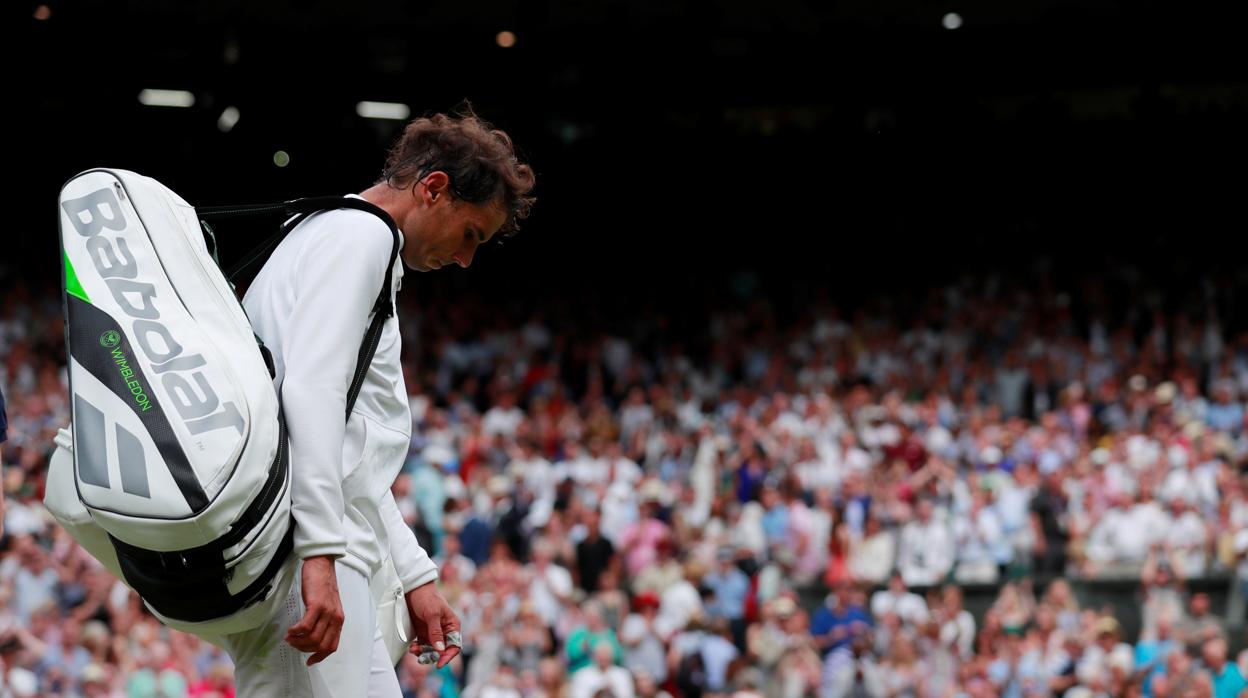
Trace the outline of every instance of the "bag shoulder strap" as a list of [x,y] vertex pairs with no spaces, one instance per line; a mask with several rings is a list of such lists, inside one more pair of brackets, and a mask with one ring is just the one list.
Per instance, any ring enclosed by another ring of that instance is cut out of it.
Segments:
[[230,282],[242,272],[262,259],[266,259],[286,235],[309,216],[320,211],[348,208],[372,213],[383,220],[391,230],[393,242],[383,284],[372,310],[373,316],[363,338],[357,357],[357,363],[347,395],[345,418],[349,419],[368,369],[379,343],[385,320],[394,315],[394,308],[390,296],[393,280],[393,268],[399,251],[399,236],[396,223],[386,211],[366,200],[351,197],[332,196],[301,198],[278,204],[213,207],[200,207],[195,210],[201,219],[214,219],[263,216],[281,213],[289,217],[280,229],[224,272]]

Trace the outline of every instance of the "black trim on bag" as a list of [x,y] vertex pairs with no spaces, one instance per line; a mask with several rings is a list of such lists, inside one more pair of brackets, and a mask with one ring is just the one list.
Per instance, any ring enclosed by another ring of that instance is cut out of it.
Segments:
[[[126,583],[137,591],[145,603],[163,616],[185,622],[203,622],[231,615],[261,600],[268,590],[274,578],[293,550],[294,520],[291,516],[287,521],[285,533],[266,567],[256,579],[238,594],[230,596],[227,585],[228,573],[222,562],[212,569],[196,569],[188,564],[170,567],[153,568],[146,562],[126,557],[121,548],[117,548],[118,558]],[[110,536],[110,540],[115,545],[120,542]]]
[[275,467],[270,468],[269,475],[260,493],[256,499],[231,527],[230,531],[209,545],[216,547],[222,552],[238,544],[264,519],[286,483],[289,467],[288,444],[283,412],[279,408],[279,448]]
[[231,595],[227,587],[234,570],[226,567],[224,551],[238,544],[264,520],[283,489],[289,468],[289,461],[284,416],[279,412],[279,448],[263,488],[226,534],[206,545],[179,551],[160,552],[134,546],[108,536],[116,552],[125,580],[151,607],[164,616],[186,622],[206,621],[232,614],[257,601],[253,597],[270,583],[293,548],[294,520],[290,518],[283,538],[263,572],[239,594]]

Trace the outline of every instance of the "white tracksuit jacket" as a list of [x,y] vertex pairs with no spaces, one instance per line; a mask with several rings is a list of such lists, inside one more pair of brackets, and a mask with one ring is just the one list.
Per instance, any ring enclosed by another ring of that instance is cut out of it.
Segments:
[[[251,284],[242,302],[254,329],[273,354],[291,448],[292,510],[296,523],[293,556],[303,558],[320,555],[343,556],[343,561],[371,578],[388,557],[393,560],[405,592],[437,578],[437,568],[401,518],[390,490],[410,448],[411,416],[400,359],[401,340],[397,315],[388,319],[349,421],[344,420],[346,396],[371,310],[382,285],[393,242],[389,227],[373,214],[348,208],[313,214],[286,237]],[[401,259],[394,260],[392,302],[404,272]]]

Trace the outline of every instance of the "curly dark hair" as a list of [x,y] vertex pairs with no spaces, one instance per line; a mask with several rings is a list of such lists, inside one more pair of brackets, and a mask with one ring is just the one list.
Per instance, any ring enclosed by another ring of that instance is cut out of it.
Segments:
[[500,200],[509,216],[498,233],[502,237],[510,237],[518,231],[518,220],[527,218],[536,199],[529,195],[535,184],[535,175],[530,165],[519,161],[510,137],[476,115],[469,104],[450,115],[440,113],[415,119],[406,126],[402,135],[391,149],[378,183],[385,182],[395,188],[414,188],[429,172],[442,171],[449,176],[451,192],[457,199],[478,204]]

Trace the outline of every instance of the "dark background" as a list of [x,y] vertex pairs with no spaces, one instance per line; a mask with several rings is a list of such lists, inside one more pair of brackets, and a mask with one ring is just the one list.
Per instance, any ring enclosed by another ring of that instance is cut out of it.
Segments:
[[[58,281],[55,200],[63,180],[90,166],[122,167],[156,177],[197,205],[266,202],[299,196],[362,190],[372,183],[401,122],[364,120],[354,113],[359,99],[405,102],[414,114],[449,110],[469,98],[480,114],[509,132],[538,173],[538,207],[517,238],[480,254],[473,266],[411,281],[434,298],[460,289],[518,300],[558,297],[669,304],[731,286],[747,269],[774,298],[799,305],[820,285],[850,304],[882,290],[941,283],[965,273],[1032,268],[1042,259],[1057,280],[1130,266],[1180,288],[1207,270],[1241,282],[1248,85],[1247,8],[1241,3],[878,0],[749,2],[548,0],[501,2],[148,2],[50,2],[47,21],[32,17],[38,3],[9,3],[9,130],[11,211],[0,288],[20,277],[41,285]],[[146,87],[191,90],[198,100],[192,109],[145,108],[136,97]],[[226,249],[241,253],[262,230],[224,230]],[[238,107],[242,118],[228,134],[215,126],[225,106]],[[517,33],[517,46],[502,50],[493,39],[503,29]],[[950,10],[962,14],[963,27],[945,31],[940,18]],[[292,156],[285,169],[272,164],[279,148]]]

